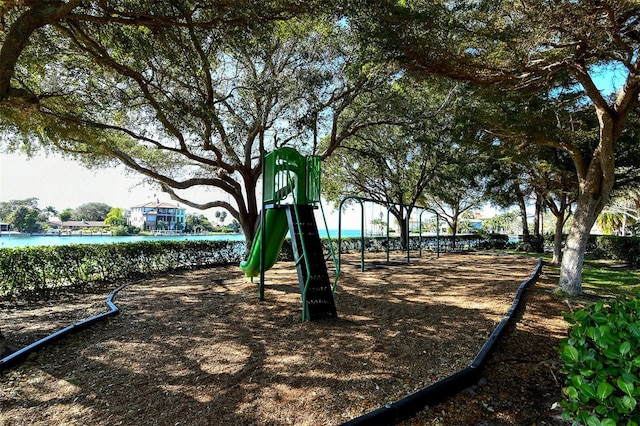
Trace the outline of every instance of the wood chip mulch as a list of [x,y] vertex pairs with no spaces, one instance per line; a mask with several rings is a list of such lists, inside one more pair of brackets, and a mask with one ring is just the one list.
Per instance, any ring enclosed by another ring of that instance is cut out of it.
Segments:
[[[33,354],[27,362],[0,375],[0,425],[337,425],[414,392],[468,366],[510,306],[518,286],[532,272],[537,260],[525,257],[465,254],[424,255],[408,264],[396,256],[389,265],[381,255],[367,255],[365,272],[360,272],[359,256],[345,256],[337,293],[338,320],[301,323],[300,297],[295,268],[290,262],[280,262],[267,273],[266,301],[258,301],[257,284],[249,282],[235,265],[165,275],[128,286],[115,297],[122,313]],[[559,401],[562,382],[556,346],[567,330],[560,313],[568,307],[552,292],[555,278],[545,271],[537,284],[525,292],[525,306],[490,360],[479,385],[417,415],[405,425],[526,425],[561,424],[559,410],[550,408]],[[26,345],[60,328],[104,310],[105,293],[72,296],[62,293],[44,303],[0,301],[0,328],[8,339],[19,345]]]

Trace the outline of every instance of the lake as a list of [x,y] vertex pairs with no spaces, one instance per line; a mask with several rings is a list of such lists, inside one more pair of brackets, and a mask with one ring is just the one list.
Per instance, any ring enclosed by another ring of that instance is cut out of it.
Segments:
[[[33,246],[46,246],[80,244],[102,244],[168,240],[177,241],[197,241],[201,240],[236,241],[244,241],[244,234],[238,234],[186,235],[172,236],[161,235],[155,236],[142,236],[138,235],[134,236],[81,235],[61,236],[48,235],[44,236],[33,236],[2,233],[0,237],[0,248],[9,248]],[[360,237],[360,230],[342,230],[342,237]],[[330,234],[332,238],[337,238],[338,233],[337,230],[330,230]],[[326,230],[319,230],[320,237],[326,237]]]

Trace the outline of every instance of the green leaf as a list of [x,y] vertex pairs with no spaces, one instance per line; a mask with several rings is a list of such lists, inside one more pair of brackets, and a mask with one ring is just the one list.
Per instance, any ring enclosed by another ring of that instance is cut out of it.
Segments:
[[591,318],[596,324],[606,324],[609,322],[607,316],[604,314],[600,312],[593,314]]
[[595,327],[589,327],[586,332],[587,336],[592,339],[592,340],[597,341],[602,337],[602,332],[599,328]]
[[581,323],[588,319],[590,314],[587,311],[583,310],[579,310],[575,312],[573,316],[577,322]]
[[593,416],[589,416],[586,420],[586,424],[589,426],[601,426],[601,422],[600,421],[597,417],[592,415]]
[[620,352],[618,347],[607,347],[603,352],[606,357],[610,359],[620,359]]
[[632,412],[635,408],[637,404],[637,402],[635,398],[631,396],[627,395],[625,395],[622,399],[622,404]]
[[578,388],[578,389],[582,394],[588,398],[588,399],[581,398],[581,399],[586,401],[590,399],[597,399],[597,395],[595,387],[589,383],[582,383]]
[[578,393],[576,388],[572,386],[567,386],[569,387],[565,388],[565,392],[569,397],[571,399],[578,399]]
[[628,353],[630,351],[631,347],[631,343],[627,341],[624,341],[620,346],[619,351],[620,349],[620,354],[624,355]]
[[566,359],[576,362],[579,358],[579,353],[577,349],[573,346],[569,345],[565,345],[563,349],[563,355]]
[[580,375],[584,376],[582,377],[588,378],[592,377],[595,373],[592,369],[586,368],[580,368],[579,371]]
[[640,381],[636,375],[635,374],[623,372],[620,376],[621,376],[623,380],[630,383],[639,382],[640,382]]
[[607,382],[602,382],[598,385],[597,389],[597,393],[598,399],[603,402],[606,398],[612,394],[615,388],[609,383]]
[[627,394],[627,395],[632,396],[634,388],[634,387],[633,383],[629,381],[625,381],[621,376],[617,380],[617,384],[620,389]]
[[600,424],[602,425],[600,426],[616,426],[616,422],[612,419],[606,418],[602,420]]

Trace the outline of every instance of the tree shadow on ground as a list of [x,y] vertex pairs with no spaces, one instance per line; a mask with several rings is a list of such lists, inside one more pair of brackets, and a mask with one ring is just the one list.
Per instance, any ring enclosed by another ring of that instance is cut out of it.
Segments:
[[446,257],[365,273],[346,270],[337,295],[338,320],[301,323],[297,276],[292,263],[283,262],[270,274],[265,303],[258,300],[256,284],[247,283],[236,268],[227,267],[165,276],[126,288],[118,296],[119,316],[45,350],[26,365],[2,377],[3,390],[0,420],[7,422],[24,417],[43,424],[59,418],[67,422],[174,425],[178,422],[195,425],[228,424],[338,424],[402,397],[468,366],[512,301],[517,288],[535,266],[535,260],[505,263],[488,257],[473,258]]

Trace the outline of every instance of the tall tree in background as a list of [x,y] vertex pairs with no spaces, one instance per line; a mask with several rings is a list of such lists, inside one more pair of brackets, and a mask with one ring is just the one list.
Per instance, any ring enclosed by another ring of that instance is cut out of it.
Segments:
[[38,198],[28,198],[23,200],[13,200],[6,202],[0,202],[0,220],[5,221],[12,224],[14,230],[26,233],[35,233],[42,232],[48,219],[49,208],[43,210],[38,207]]
[[359,130],[354,136],[343,141],[334,154],[325,161],[323,172],[323,190],[326,198],[337,203],[347,194],[374,200],[389,207],[389,211],[395,218],[400,228],[402,245],[406,240],[406,224],[415,205],[433,180],[437,170],[445,165],[448,157],[443,154],[452,143],[450,130],[453,116],[444,112],[453,110],[458,90],[457,85],[435,80],[417,83],[407,79],[400,79],[379,90],[374,97],[365,100],[378,105],[378,113],[386,117],[386,124]]
[[437,161],[435,154],[429,151],[429,143],[425,140],[420,142],[397,127],[391,126],[381,126],[362,133],[345,141],[335,154],[325,161],[323,169],[324,195],[328,200],[338,203],[344,195],[352,195],[376,201],[387,207],[398,223],[402,244],[406,242],[406,224],[415,204],[432,176]]
[[577,195],[577,188],[575,172],[570,163],[570,158],[563,152],[546,150],[546,158],[539,156],[537,162],[529,171],[537,198],[552,214],[555,218],[553,257],[551,263],[556,265],[561,263],[564,232],[565,225],[572,214],[572,208]]
[[[598,124],[592,130],[598,135],[596,143],[585,154],[569,141],[555,146],[571,155],[578,178],[579,195],[563,258],[558,288],[572,295],[581,294],[582,269],[588,236],[597,216],[606,204],[614,186],[616,157],[621,155],[616,143],[624,131],[629,114],[635,114],[640,88],[640,36],[638,29],[640,6],[637,1],[615,1],[599,0],[546,2],[542,0],[508,2],[478,1],[434,2],[417,0],[380,2],[374,7],[364,10],[361,6],[353,10],[351,23],[369,42],[376,43],[385,60],[394,60],[417,75],[436,74],[486,85],[498,85],[508,90],[554,92],[560,87],[569,88],[580,94],[589,105]],[[596,85],[595,77],[605,70],[619,71],[617,77],[623,81],[613,97]]]
[[516,205],[518,206],[520,227],[519,233],[522,235],[523,242],[530,243],[530,235],[528,223],[527,202],[532,195],[532,188],[528,184],[526,168],[523,162],[523,158],[519,156],[508,155],[501,151],[501,146],[491,136],[489,146],[485,148],[491,154],[489,158],[490,164],[488,168],[487,182],[485,195],[486,199],[496,206],[502,208],[506,208]]
[[98,221],[102,221],[106,219],[112,208],[112,207],[104,203],[98,202],[91,202],[89,203],[85,203],[79,206],[73,210],[72,220]]
[[106,225],[115,226],[122,226],[126,225],[125,211],[123,208],[111,207],[104,220]]
[[447,158],[443,164],[439,162],[437,170],[426,192],[422,194],[422,203],[433,208],[448,223],[452,236],[452,247],[456,248],[456,238],[460,224],[460,220],[474,209],[480,207],[485,193],[486,179],[488,160],[485,153],[473,146],[469,140],[452,143],[444,156],[439,158]]
[[[572,212],[571,207],[575,201],[578,189],[578,179],[570,156],[564,151],[553,148],[566,143],[572,143],[578,150],[587,151],[594,141],[590,114],[585,114],[581,99],[573,93],[559,92],[550,97],[545,94],[523,97],[517,94],[496,98],[494,92],[474,108],[476,116],[484,128],[483,143],[495,163],[492,174],[492,189],[489,194],[493,200],[506,204],[515,197],[520,207],[524,227],[528,227],[525,195],[535,202],[535,218],[539,217],[543,208],[548,208],[556,219],[553,263],[559,263],[561,258],[564,226]],[[530,238],[528,232],[524,234],[523,243],[530,243],[530,249],[541,251],[543,247],[541,235],[534,219],[534,238]]]

